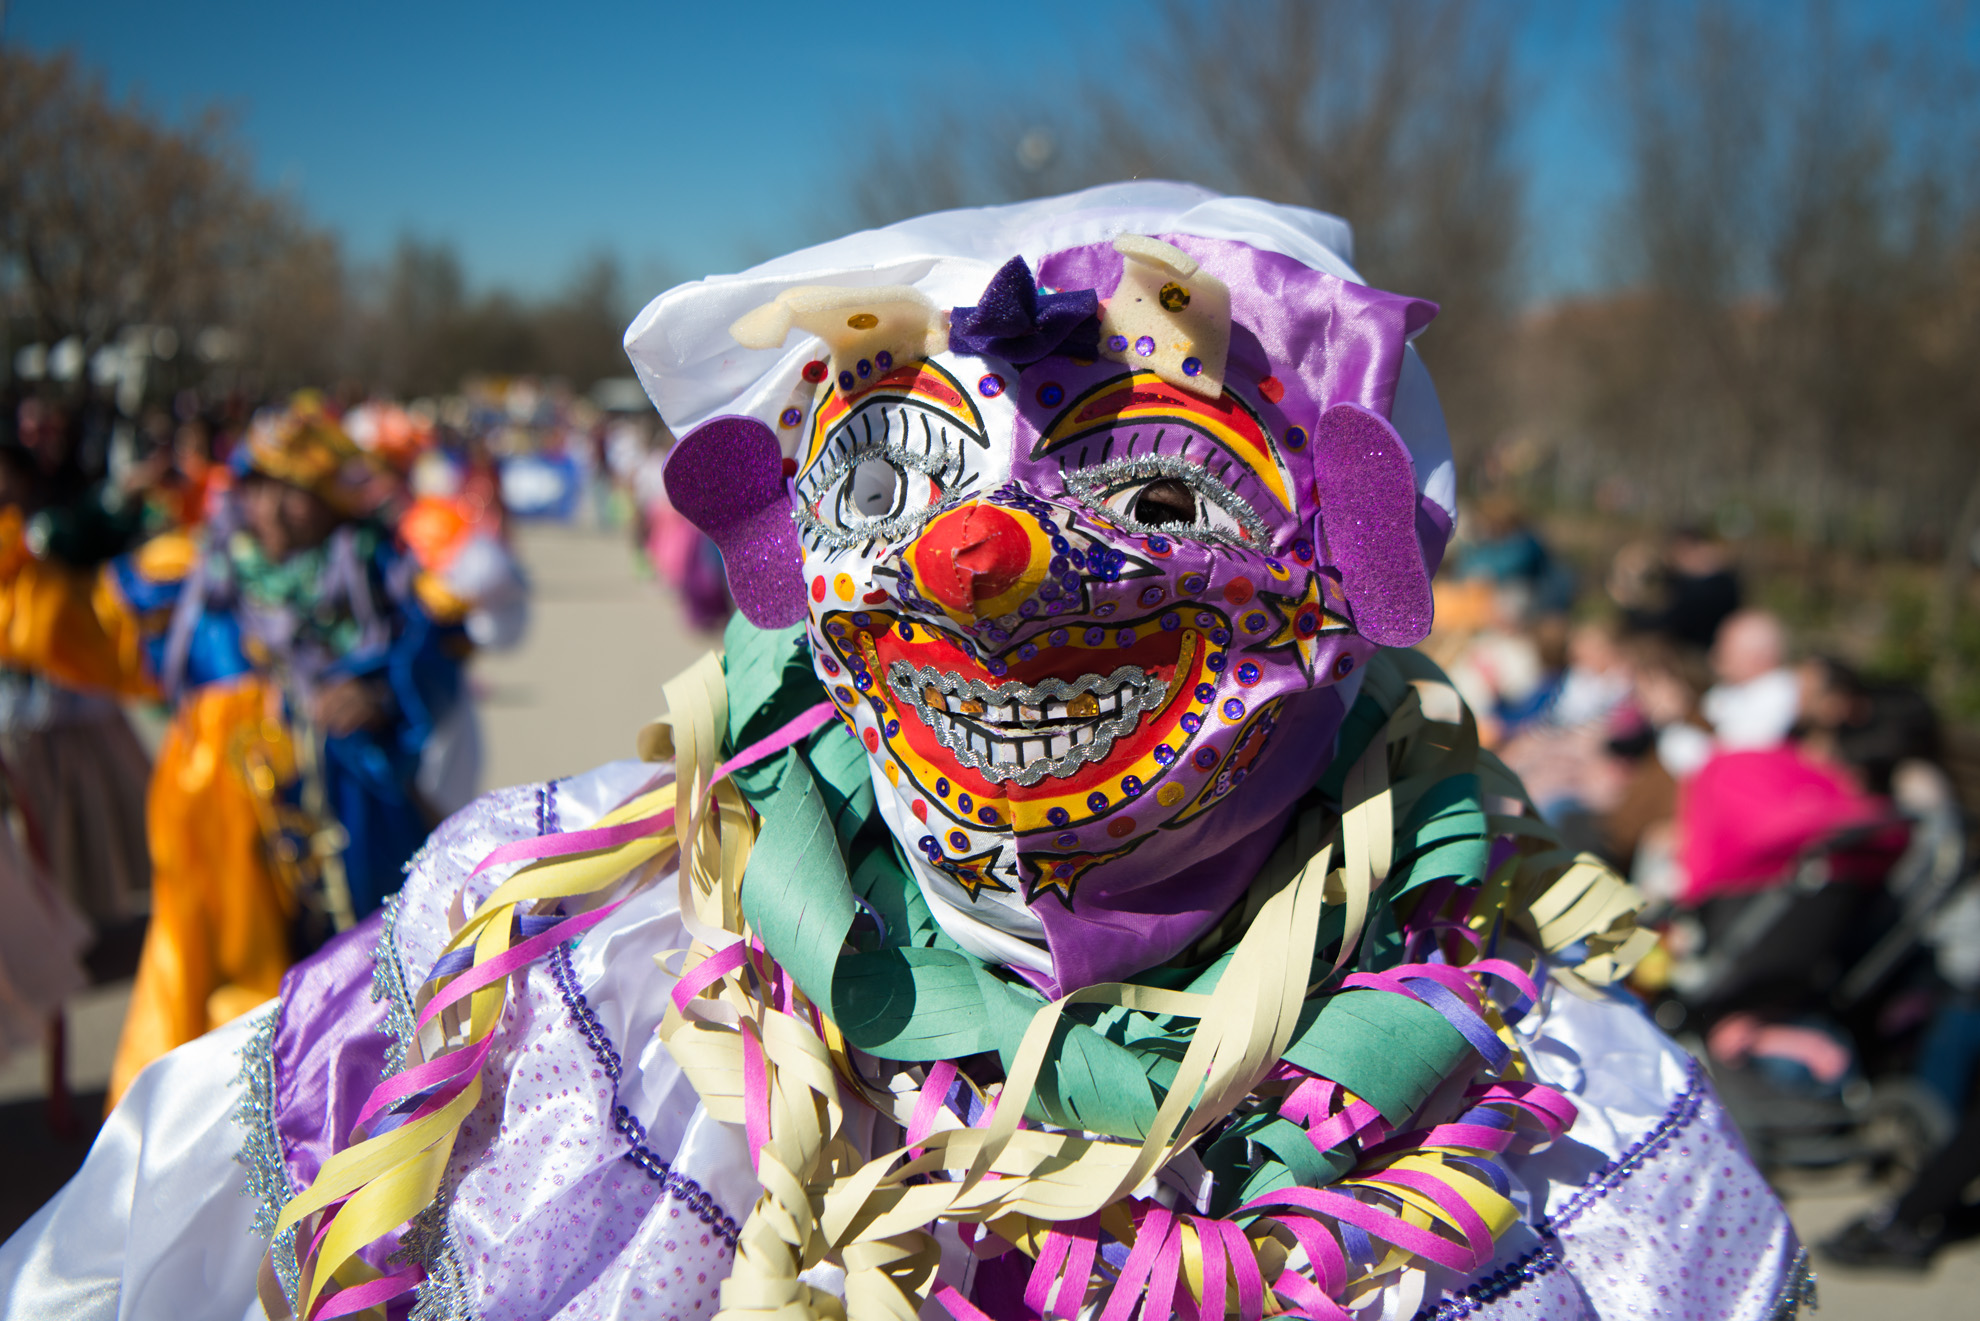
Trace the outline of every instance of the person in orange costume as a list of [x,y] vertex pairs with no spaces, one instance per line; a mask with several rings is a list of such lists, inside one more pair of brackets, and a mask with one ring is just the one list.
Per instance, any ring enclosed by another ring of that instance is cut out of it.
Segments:
[[153,914],[110,1084],[111,1106],[145,1062],[272,997],[291,961],[379,906],[432,822],[415,789],[421,751],[434,724],[460,700],[464,603],[421,575],[388,530],[364,516],[375,494],[374,470],[315,400],[301,397],[291,409],[259,418],[238,454],[239,482],[204,530],[163,534],[91,575],[34,558],[16,521],[0,517],[0,661],[82,688],[167,698],[176,708],[149,787],[147,832],[153,866]]

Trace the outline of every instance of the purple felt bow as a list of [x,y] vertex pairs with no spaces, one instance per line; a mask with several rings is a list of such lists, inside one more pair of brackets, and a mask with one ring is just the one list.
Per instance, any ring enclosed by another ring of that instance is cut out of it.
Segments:
[[992,277],[977,306],[953,308],[950,332],[951,350],[978,356],[995,356],[1020,367],[1055,353],[1081,358],[1097,357],[1099,298],[1094,289],[1042,294],[1025,259],[1015,256]]

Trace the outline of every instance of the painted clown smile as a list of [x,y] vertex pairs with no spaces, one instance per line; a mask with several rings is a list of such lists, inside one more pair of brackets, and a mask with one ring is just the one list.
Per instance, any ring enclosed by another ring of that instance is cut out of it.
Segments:
[[1132,732],[1145,712],[1158,710],[1168,702],[1169,686],[1138,666],[1124,665],[1109,674],[1087,673],[1072,681],[1052,677],[1031,685],[1013,680],[993,685],[976,678],[897,660],[889,667],[888,682],[896,696],[909,705],[956,760],[994,782],[1013,781],[1029,787],[1049,775],[1065,777],[1084,764],[1105,760],[1119,738]]

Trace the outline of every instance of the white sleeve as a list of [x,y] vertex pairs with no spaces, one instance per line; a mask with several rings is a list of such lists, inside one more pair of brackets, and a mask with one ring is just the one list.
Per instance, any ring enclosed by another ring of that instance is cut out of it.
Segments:
[[0,1316],[15,1321],[56,1318],[104,1321],[234,1321],[262,1316],[256,1294],[257,1271],[266,1243],[252,1232],[257,1204],[244,1194],[246,1173],[236,1158],[242,1143],[234,1115],[246,1092],[239,1078],[242,1047],[274,1008],[272,1003],[186,1044],[146,1067],[105,1122],[80,1172],[0,1249]]

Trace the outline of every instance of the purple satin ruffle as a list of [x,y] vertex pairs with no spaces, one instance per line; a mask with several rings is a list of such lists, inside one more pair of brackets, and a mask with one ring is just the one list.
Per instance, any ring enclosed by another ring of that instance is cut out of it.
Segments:
[[[1386,418],[1391,413],[1405,342],[1430,323],[1437,310],[1435,303],[1375,290],[1311,268],[1297,260],[1236,241],[1166,233],[1154,236],[1183,250],[1231,289],[1233,323],[1227,379],[1256,381],[1274,375],[1286,388],[1278,410],[1309,426],[1326,407],[1353,402]],[[1122,278],[1125,258],[1109,244],[1093,244],[1052,254],[1040,261],[1039,280],[1053,288],[1114,291]]]
[[373,958],[384,925],[381,911],[335,937],[316,954],[288,970],[281,987],[281,1017],[274,1037],[275,1125],[293,1188],[307,1187],[330,1154],[343,1148],[362,1104],[382,1076],[392,1038],[386,1024],[387,1004],[372,998]]

